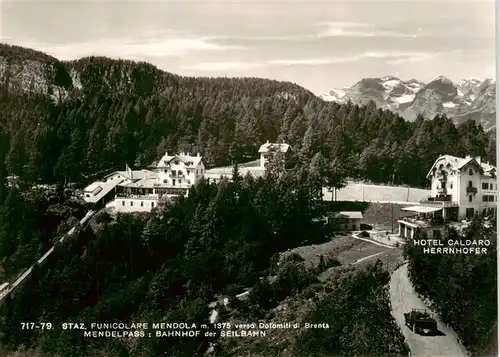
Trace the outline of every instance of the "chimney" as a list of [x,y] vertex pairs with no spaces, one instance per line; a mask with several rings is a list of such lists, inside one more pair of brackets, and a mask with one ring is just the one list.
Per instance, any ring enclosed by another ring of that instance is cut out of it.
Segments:
[[200,157],[200,153],[198,151],[197,153],[197,157]]
[[481,163],[481,157],[480,156],[476,156],[475,159],[480,165]]
[[466,155],[465,159],[471,159],[471,156],[470,155]]
[[269,144],[269,140],[268,141],[267,139],[266,144]]

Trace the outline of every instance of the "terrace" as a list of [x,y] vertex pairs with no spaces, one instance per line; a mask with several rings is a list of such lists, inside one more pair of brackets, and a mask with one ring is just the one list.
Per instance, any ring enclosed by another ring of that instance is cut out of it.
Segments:
[[452,196],[450,195],[443,195],[441,196],[433,197],[429,197],[425,199],[420,201],[420,204],[425,205],[444,207],[458,207],[458,203],[452,201]]
[[402,217],[398,220],[399,230],[399,236],[403,238],[413,238],[418,228],[421,229],[428,235],[435,230],[440,230],[444,228],[443,207],[435,206],[437,207],[427,206],[414,206],[402,208],[402,211],[408,211],[414,213],[406,217]]

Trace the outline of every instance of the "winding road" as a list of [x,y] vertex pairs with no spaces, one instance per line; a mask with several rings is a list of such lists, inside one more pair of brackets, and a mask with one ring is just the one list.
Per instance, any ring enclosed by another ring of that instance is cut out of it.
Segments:
[[437,318],[438,329],[442,332],[442,335],[432,336],[424,336],[417,334],[412,331],[405,325],[403,314],[410,311],[415,308],[420,309],[427,309],[424,303],[418,296],[409,280],[408,273],[408,266],[405,264],[392,273],[390,284],[390,296],[393,315],[405,338],[410,348],[412,357],[467,357],[469,356],[466,350],[458,341],[454,332]]

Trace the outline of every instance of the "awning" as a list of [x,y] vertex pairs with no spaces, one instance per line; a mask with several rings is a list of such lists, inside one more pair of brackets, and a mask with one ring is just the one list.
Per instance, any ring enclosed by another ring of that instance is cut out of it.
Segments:
[[406,207],[401,209],[401,210],[414,212],[423,213],[429,213],[439,211],[443,209],[443,207],[438,207],[420,206],[413,206],[409,207]]

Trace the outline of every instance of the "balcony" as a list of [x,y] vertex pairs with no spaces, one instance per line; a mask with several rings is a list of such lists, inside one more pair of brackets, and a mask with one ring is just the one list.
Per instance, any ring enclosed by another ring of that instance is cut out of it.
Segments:
[[472,187],[468,186],[466,189],[466,192],[467,194],[471,193],[475,195],[476,193],[477,195],[478,189],[476,187]]
[[148,194],[142,195],[138,194],[118,193],[114,196],[117,198],[139,199],[144,199],[144,200],[148,199],[152,199],[154,200],[159,198],[159,195],[152,194]]
[[426,205],[433,205],[445,207],[457,207],[458,203],[452,201],[452,196],[450,195],[445,195],[441,196],[433,197],[428,197],[427,199],[420,201],[421,204]]
[[183,174],[175,174],[171,173],[170,172],[169,177],[174,178],[185,178],[185,174],[181,173]]

